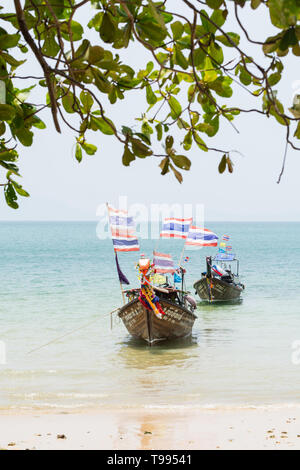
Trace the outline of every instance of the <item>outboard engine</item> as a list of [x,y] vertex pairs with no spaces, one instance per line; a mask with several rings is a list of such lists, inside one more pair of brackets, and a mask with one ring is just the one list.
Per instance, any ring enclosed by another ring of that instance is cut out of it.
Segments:
[[189,310],[194,311],[197,307],[196,301],[194,297],[188,294],[184,296],[184,306],[189,309]]
[[208,278],[212,278],[211,277],[212,272],[211,274],[212,259],[211,256],[207,256],[209,257],[206,257],[206,264],[207,266],[206,275]]

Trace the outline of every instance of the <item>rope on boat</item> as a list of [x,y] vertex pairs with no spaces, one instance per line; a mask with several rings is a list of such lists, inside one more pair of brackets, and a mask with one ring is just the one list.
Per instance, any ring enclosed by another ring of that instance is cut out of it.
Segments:
[[[98,318],[88,323],[65,334],[52,340],[49,342],[31,350],[26,353],[29,354],[30,354],[37,351],[66,337],[91,325],[92,324],[96,323],[101,317]],[[111,316],[111,326],[112,324],[112,314],[119,310],[119,308],[115,309],[108,314],[109,315]]]

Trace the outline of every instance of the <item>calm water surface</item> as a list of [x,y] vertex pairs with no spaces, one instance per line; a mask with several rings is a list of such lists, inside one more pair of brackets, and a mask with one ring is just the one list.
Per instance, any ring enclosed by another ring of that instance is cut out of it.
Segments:
[[[7,363],[0,365],[0,408],[26,407],[53,408],[85,408],[91,406],[221,406],[289,404],[300,404],[300,365],[294,365],[291,360],[293,342],[300,339],[300,223],[209,223],[208,227],[220,235],[231,234],[231,242],[240,259],[242,279],[246,286],[243,302],[239,304],[211,306],[199,302],[192,340],[150,348],[130,338],[123,325],[116,319],[111,332],[109,313],[121,303],[121,299],[110,240],[101,241],[96,237],[96,223],[4,223],[0,224],[1,260],[0,321],[0,340],[6,343]],[[187,285],[193,293],[192,285],[204,268],[205,256],[214,252],[208,248],[188,253],[191,259],[188,264]],[[120,265],[135,287],[136,283],[136,253],[120,254]],[[95,319],[94,324],[32,354],[29,351]],[[158,247],[162,251],[171,252],[177,260],[182,246],[182,241],[161,240]],[[150,241],[142,241],[142,251],[149,255],[155,243]]]

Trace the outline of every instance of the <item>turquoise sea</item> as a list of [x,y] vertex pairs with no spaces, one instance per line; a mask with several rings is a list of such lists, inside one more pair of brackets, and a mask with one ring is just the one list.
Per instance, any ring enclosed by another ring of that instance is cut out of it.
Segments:
[[[151,348],[129,337],[123,325],[116,317],[111,331],[109,312],[121,304],[121,297],[115,268],[111,241],[96,238],[96,222],[1,222],[0,227],[1,259],[0,318],[0,340],[6,346],[6,364],[0,364],[0,408],[24,408],[83,409],[91,407],[140,406],[252,406],[300,404],[300,366],[292,362],[292,343],[300,339],[300,223],[210,223],[206,225],[220,236],[225,233],[231,236],[231,242],[240,260],[241,279],[246,286],[242,303],[229,305],[206,305],[199,302],[192,341],[161,345]],[[188,252],[191,261],[187,264],[187,285],[194,294],[192,285],[204,269],[206,255],[214,252],[215,248]],[[119,257],[121,267],[132,282],[132,286],[137,285],[135,265],[138,253],[122,253]],[[159,250],[172,253],[175,259],[179,257],[183,241],[161,240],[158,246]],[[90,322],[95,323],[33,353],[27,352]],[[150,255],[156,242],[142,239],[142,252]]]

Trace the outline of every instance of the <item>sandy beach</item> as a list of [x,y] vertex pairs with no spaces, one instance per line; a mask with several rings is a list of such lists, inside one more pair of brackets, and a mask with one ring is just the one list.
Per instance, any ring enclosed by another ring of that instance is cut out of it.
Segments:
[[80,413],[61,412],[56,414],[52,412],[23,412],[19,414],[2,411],[0,417],[0,448],[10,450],[77,449],[136,450],[188,449],[300,449],[300,409],[295,407],[283,407],[285,408],[221,409],[143,409],[92,411]]

